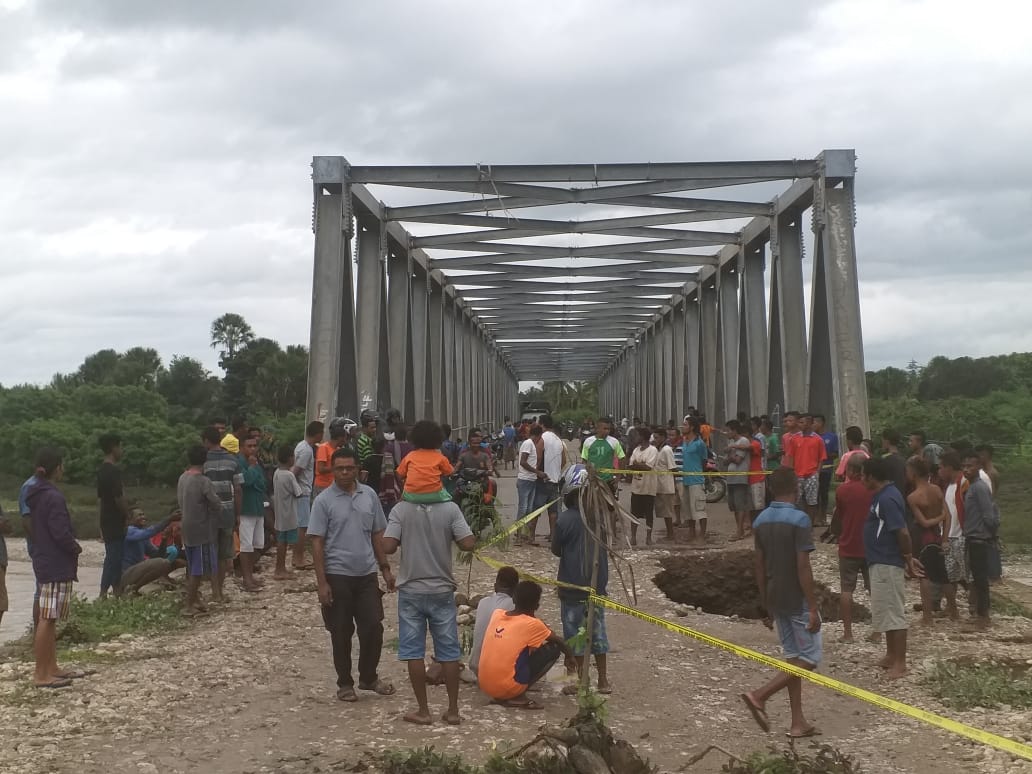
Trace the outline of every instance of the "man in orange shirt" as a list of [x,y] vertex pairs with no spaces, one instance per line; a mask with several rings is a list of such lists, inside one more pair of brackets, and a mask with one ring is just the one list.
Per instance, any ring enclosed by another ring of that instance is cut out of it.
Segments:
[[334,452],[348,441],[349,435],[349,429],[343,421],[333,420],[328,427],[330,439],[317,447],[315,458],[315,473],[313,483],[313,499],[323,491],[334,484],[334,475],[332,471],[332,457]]
[[799,412],[795,411],[787,411],[782,419],[784,432],[781,437],[782,461],[782,466],[791,467],[790,459],[792,455],[791,444],[799,434],[799,427],[801,419]]
[[521,581],[516,587],[513,597],[514,611],[499,609],[493,613],[485,635],[478,667],[478,682],[482,691],[503,706],[527,709],[542,709],[541,705],[525,696],[528,688],[544,677],[563,654],[571,663],[575,656],[564,640],[553,633],[534,613],[539,608],[542,591],[541,586],[531,581]]
[[812,415],[805,413],[799,416],[799,430],[786,447],[785,466],[794,468],[798,482],[798,503],[810,518],[813,526],[825,525],[826,514],[819,514],[818,498],[820,466],[827,456],[824,442],[820,435],[814,432]]

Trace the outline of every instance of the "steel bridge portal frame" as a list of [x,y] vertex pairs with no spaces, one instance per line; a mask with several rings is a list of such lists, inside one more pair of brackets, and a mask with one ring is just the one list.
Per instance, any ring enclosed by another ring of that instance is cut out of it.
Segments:
[[[503,415],[515,415],[519,380],[598,379],[602,412],[668,419],[694,404],[715,423],[742,410],[754,415],[805,407],[832,417],[837,428],[868,423],[854,235],[854,151],[826,150],[813,159],[784,161],[486,166],[352,166],[342,156],[313,159],[315,253],[308,404],[309,419],[393,405],[409,419],[431,417],[458,427],[499,424]],[[687,193],[780,180],[791,182],[773,201],[757,202],[693,197]],[[809,209],[814,240],[809,332],[805,320],[803,272],[803,218]],[[369,191],[369,185],[435,192],[434,201],[390,207]],[[696,230],[669,226],[752,217],[736,231]],[[590,219],[572,220],[549,216],[573,204],[594,208]],[[441,191],[467,194],[463,201],[439,201]],[[569,245],[573,234],[587,235],[587,244]],[[539,238],[560,237],[566,244],[547,244]],[[430,230],[414,235],[404,226]]]

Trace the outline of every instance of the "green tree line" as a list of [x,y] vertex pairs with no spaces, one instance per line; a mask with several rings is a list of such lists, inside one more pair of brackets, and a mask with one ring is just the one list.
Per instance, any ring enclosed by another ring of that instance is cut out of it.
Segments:
[[0,470],[17,477],[30,472],[35,452],[43,445],[55,445],[65,452],[65,477],[72,483],[91,483],[102,456],[97,444],[99,436],[110,431],[121,435],[126,450],[122,463],[127,481],[141,485],[174,483],[185,464],[185,448],[198,441],[198,430],[211,421],[242,414],[267,433],[268,440],[297,441],[303,433],[308,361],[307,347],[298,346],[281,347],[276,341],[256,337],[243,317],[230,312],[212,323],[212,347],[218,350],[225,375],[221,378],[207,371],[197,359],[176,354],[166,365],[154,349],[136,346],[122,353],[108,348],[89,355],[74,373],[55,375],[48,386],[22,385],[0,388]]

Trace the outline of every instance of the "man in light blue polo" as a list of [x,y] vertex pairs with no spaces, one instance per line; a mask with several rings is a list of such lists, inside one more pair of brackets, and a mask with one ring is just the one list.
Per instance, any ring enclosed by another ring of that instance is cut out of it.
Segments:
[[709,449],[701,437],[699,421],[696,417],[686,415],[683,432],[681,472],[688,474],[681,477],[680,494],[682,519],[687,521],[690,541],[696,541],[696,523],[698,523],[698,540],[704,543],[706,538],[707,524],[706,502],[703,476],[690,474],[702,474],[709,454]]
[[337,698],[348,702],[358,701],[352,676],[352,636],[357,632],[359,643],[359,688],[390,696],[395,690],[392,684],[378,677],[377,671],[383,644],[383,608],[376,570],[381,570],[388,591],[393,591],[395,582],[382,545],[382,537],[387,523],[378,495],[368,486],[358,482],[359,462],[356,451],[342,446],[333,453],[330,464],[335,483],[322,491],[314,500],[307,533],[311,539],[318,594],[325,626],[330,634],[338,687]]

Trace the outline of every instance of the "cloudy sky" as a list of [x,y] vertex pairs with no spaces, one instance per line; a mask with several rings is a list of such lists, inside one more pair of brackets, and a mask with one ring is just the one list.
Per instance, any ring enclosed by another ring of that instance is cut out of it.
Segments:
[[1032,48],[1027,44],[1032,12],[1015,2],[688,2],[494,2],[490,1],[341,3],[267,0],[155,3],[133,0],[0,1],[0,383],[45,382],[102,347],[154,346],[165,356],[188,353],[216,367],[208,341],[210,321],[227,310],[244,314],[258,334],[289,343],[307,342],[312,249],[310,157],[343,154],[354,163],[506,163],[717,160],[812,157],[823,148],[856,147],[858,155],[858,247],[868,368],[926,360],[936,354],[985,354],[1032,349],[1032,149]]

